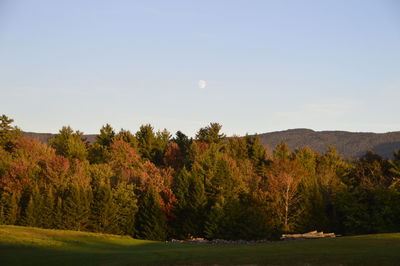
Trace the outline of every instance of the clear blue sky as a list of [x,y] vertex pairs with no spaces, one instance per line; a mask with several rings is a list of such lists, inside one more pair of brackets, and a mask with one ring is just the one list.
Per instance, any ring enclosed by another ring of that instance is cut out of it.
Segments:
[[[26,0],[0,0],[0,112],[12,117],[23,130],[39,132],[57,132],[64,124],[88,133],[96,133],[103,124],[109,123],[117,129],[122,128],[136,131],[141,124],[150,123],[157,129],[168,128],[172,133],[179,129],[190,135],[210,122],[220,122],[226,134],[260,133],[299,127],[320,130],[338,130],[383,132],[400,130],[400,0],[335,0],[317,1],[295,0],[291,1],[243,0],[154,1]],[[199,88],[199,80],[206,80],[206,88]]]

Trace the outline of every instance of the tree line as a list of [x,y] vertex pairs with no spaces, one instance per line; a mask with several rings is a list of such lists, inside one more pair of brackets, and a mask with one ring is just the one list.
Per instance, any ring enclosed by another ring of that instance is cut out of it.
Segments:
[[24,136],[18,127],[12,125],[13,120],[4,115],[0,119],[0,224],[20,225],[47,228],[78,230],[127,235],[142,239],[160,240],[195,237],[233,239],[276,239],[282,232],[330,231],[344,235],[400,231],[400,151],[396,152],[393,160],[384,159],[370,151],[359,159],[343,159],[332,146],[323,154],[319,154],[306,147],[292,151],[283,141],[268,153],[257,136],[227,137],[221,133],[221,125],[213,123],[199,130],[193,139],[179,131],[173,136],[166,130],[156,132],[151,125],[144,125],[135,133],[121,129],[118,133],[108,124],[102,127],[94,143],[88,143],[81,132],[64,126],[47,144]]

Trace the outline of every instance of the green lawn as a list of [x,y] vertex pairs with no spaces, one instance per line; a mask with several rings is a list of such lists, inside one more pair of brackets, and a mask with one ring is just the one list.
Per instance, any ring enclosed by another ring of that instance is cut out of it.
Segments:
[[250,245],[237,245],[225,246],[182,244],[136,240],[129,237],[71,231],[53,230],[13,226],[0,226],[0,265],[141,265],[145,264],[186,265],[202,265],[206,264],[239,265],[247,264],[254,265],[400,265],[400,233],[390,234],[368,235],[315,240],[279,242]]

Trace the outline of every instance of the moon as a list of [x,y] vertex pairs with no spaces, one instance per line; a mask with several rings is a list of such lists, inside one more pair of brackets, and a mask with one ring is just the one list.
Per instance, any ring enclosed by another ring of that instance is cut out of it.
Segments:
[[207,84],[205,80],[199,80],[198,84],[199,88],[203,89],[206,88]]

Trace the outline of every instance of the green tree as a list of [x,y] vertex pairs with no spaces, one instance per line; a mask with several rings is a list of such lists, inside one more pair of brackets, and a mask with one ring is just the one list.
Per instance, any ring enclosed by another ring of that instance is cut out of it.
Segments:
[[156,161],[157,157],[157,138],[154,132],[153,127],[149,124],[145,125],[142,125],[139,130],[136,134],[136,138],[138,142],[139,151],[142,157],[143,158],[147,159],[153,162]]
[[249,240],[275,238],[274,230],[277,231],[273,226],[271,219],[269,210],[266,202],[260,201],[248,193],[242,193],[238,199],[231,200],[224,205],[223,216],[219,221],[221,230],[220,237],[224,239],[230,239],[234,240],[245,239]]
[[247,155],[250,160],[251,160],[253,164],[256,169],[256,171],[259,175],[263,175],[264,171],[265,168],[270,164],[270,160],[268,159],[266,151],[264,146],[261,144],[260,139],[257,135],[253,136],[250,136],[246,135],[245,139],[247,151]]
[[15,225],[17,222],[20,208],[19,208],[18,204],[20,197],[16,192],[7,192],[3,191],[0,195],[1,196],[0,207],[2,217],[0,219],[3,224]]
[[207,202],[204,186],[202,180],[192,175],[184,168],[175,176],[173,184],[173,191],[177,199],[177,203],[174,210],[175,219],[173,220],[174,234],[180,238],[187,238],[190,236],[203,236],[205,209]]
[[3,114],[0,118],[0,147],[4,148],[7,151],[11,151],[15,145],[16,141],[19,137],[21,137],[22,133],[18,127],[10,125],[14,122],[14,120],[9,118],[5,115]]
[[83,133],[76,131],[74,132],[71,127],[63,127],[53,138],[49,140],[49,144],[55,149],[58,154],[70,159],[74,159],[85,160],[87,157],[88,153],[86,148],[86,144],[82,141]]
[[351,169],[343,179],[347,186],[336,198],[335,204],[343,224],[343,232],[350,234],[359,234],[385,232],[392,232],[400,229],[397,220],[400,212],[398,206],[399,199],[398,194],[395,190],[390,189],[393,179],[390,174],[390,163],[372,152],[367,152],[365,155],[356,161]]
[[96,142],[101,145],[104,146],[109,147],[112,143],[116,135],[114,129],[109,124],[105,124],[100,130],[100,134],[96,136]]
[[159,131],[155,134],[153,127],[149,124],[145,125],[142,125],[139,130],[136,134],[136,138],[138,142],[139,151],[142,157],[143,158],[147,159],[153,163],[157,165],[163,165],[163,157],[165,153],[171,137],[171,135],[165,128],[163,131]]
[[201,142],[209,143],[215,143],[217,144],[222,142],[226,137],[226,135],[221,133],[220,132],[222,128],[221,124],[215,123],[210,123],[209,126],[202,128],[198,131],[196,135],[196,139]]
[[211,239],[220,238],[222,237],[224,228],[222,228],[222,220],[224,216],[224,207],[225,201],[223,197],[219,197],[211,207],[208,212],[208,214],[206,218],[204,232],[206,238]]
[[300,185],[301,192],[303,199],[303,203],[304,211],[299,219],[298,230],[304,231],[321,230],[327,230],[328,217],[326,215],[326,202],[323,195],[322,183],[317,174],[317,162],[319,158],[317,153],[313,152],[309,147],[304,147],[296,150],[295,149],[294,158],[299,164],[305,174]]
[[136,196],[134,192],[134,186],[121,182],[113,190],[113,198],[115,217],[115,226],[114,233],[119,234],[125,234],[133,236],[135,233],[135,217],[138,211],[137,200]]
[[161,241],[167,239],[167,226],[165,214],[161,206],[160,198],[156,191],[153,188],[149,187],[144,193],[139,203],[139,209],[136,218],[136,236],[141,239],[156,240]]
[[93,198],[90,209],[91,213],[90,219],[91,221],[91,228],[97,232],[110,233],[114,232],[115,222],[115,208],[113,202],[112,193],[111,188],[109,184],[100,184],[93,192]]
[[181,165],[187,167],[185,168],[190,169],[193,162],[193,161],[191,157],[191,146],[193,142],[193,138],[190,138],[180,131],[177,131],[176,134],[175,138],[173,138],[172,143],[176,143],[178,145],[180,153],[181,159]]
[[26,203],[23,210],[22,223],[23,225],[28,226],[37,227],[41,226],[41,223],[39,215],[41,211],[42,207],[42,196],[37,185],[34,185],[28,192],[27,190],[25,197],[27,198]]
[[92,143],[89,147],[88,155],[88,159],[91,164],[102,164],[108,162],[108,161],[110,158],[110,156],[109,147],[101,145],[102,144],[96,143]]
[[287,160],[291,158],[292,156],[292,154],[289,147],[286,143],[282,141],[277,145],[273,151],[273,156],[274,160]]
[[393,181],[390,187],[400,193],[400,150],[394,153],[394,158],[393,160],[389,160],[390,168],[389,170],[393,176]]
[[125,142],[129,143],[129,145],[133,148],[137,148],[138,146],[138,142],[135,136],[128,130],[121,129],[118,133],[114,138],[114,140],[121,140]]
[[63,228],[67,229],[76,230],[85,230],[89,224],[91,196],[89,191],[86,190],[82,187],[76,186],[78,185],[70,184],[66,190],[63,196],[62,205],[62,210]]
[[55,206],[56,201],[55,200],[54,193],[54,189],[50,186],[44,189],[42,193],[43,193],[40,212],[38,214],[38,219],[40,222],[40,226],[46,228],[53,228],[54,224]]
[[[93,164],[96,163],[100,164],[101,163],[106,163],[110,159],[110,155],[109,153],[110,147],[116,137],[116,135],[114,130],[109,124],[105,124],[100,130],[100,134],[96,136],[96,142],[90,145],[89,148],[89,152],[88,157],[89,161]],[[123,138],[125,136],[119,136],[119,138]]]
[[115,175],[115,174],[109,164],[93,164],[89,166],[89,173],[91,180],[91,187],[95,190],[99,187],[106,184],[110,184],[112,183],[112,179]]

